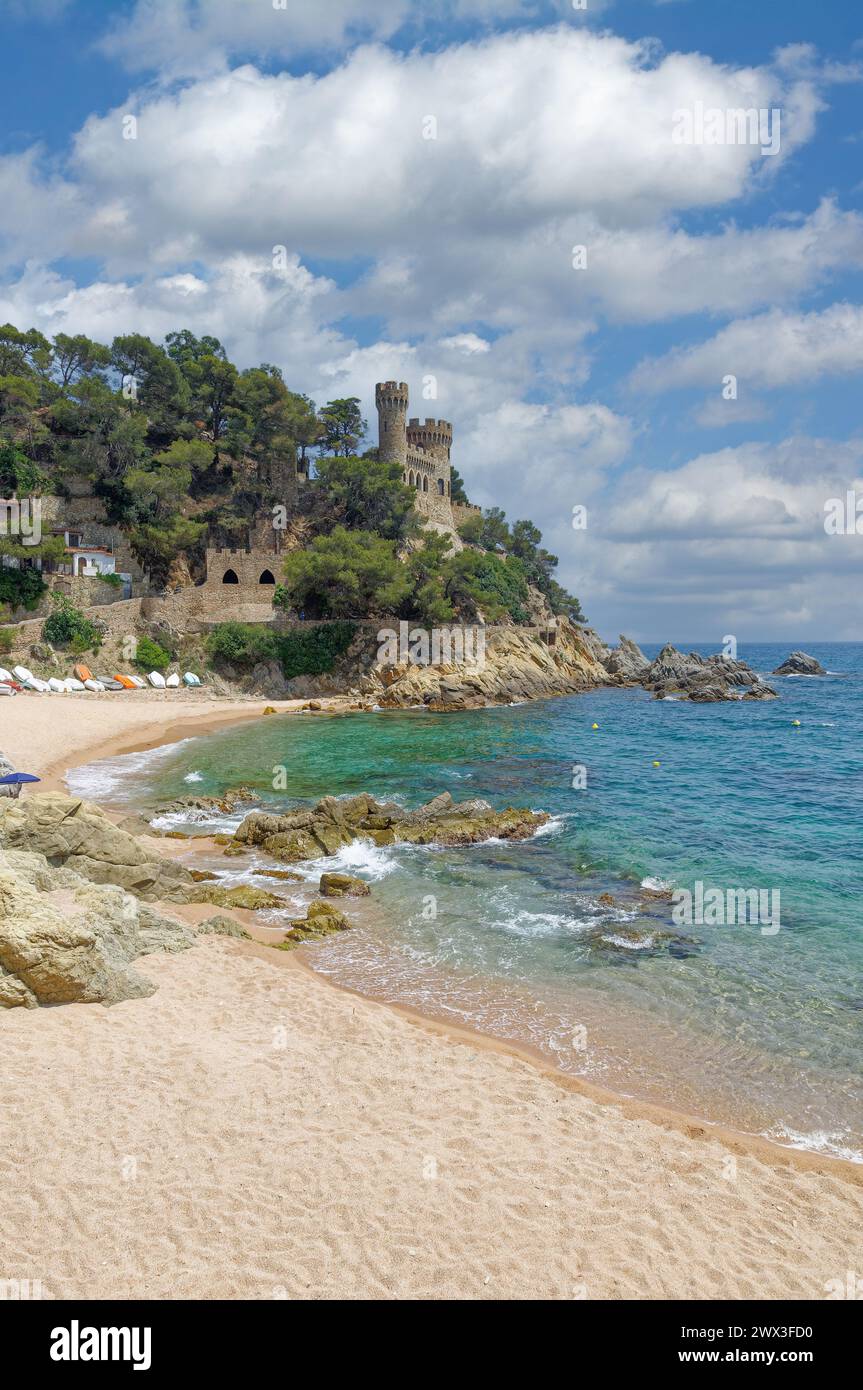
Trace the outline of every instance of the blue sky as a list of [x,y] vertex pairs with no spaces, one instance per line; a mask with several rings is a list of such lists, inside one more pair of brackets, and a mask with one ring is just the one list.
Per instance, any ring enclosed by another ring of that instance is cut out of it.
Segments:
[[[414,412],[453,420],[455,460],[475,501],[536,519],[590,617],[607,637],[622,629],[639,638],[859,638],[860,538],[824,535],[825,500],[863,485],[860,377],[863,366],[863,16],[846,3],[589,0],[586,15],[562,0],[295,0],[279,12],[269,0],[146,0],[118,5],[102,0],[0,0],[3,64],[0,103],[0,315],[23,327],[86,332],[103,339],[137,327],[157,339],[174,327],[219,334],[239,363],[278,361],[290,385],[316,398],[357,393],[372,417],[374,380],[394,376],[410,382]],[[772,158],[753,147],[674,144],[673,114],[699,104],[724,111],[744,107],[781,111],[781,150]],[[573,505],[588,506],[587,532],[571,530]],[[572,267],[574,245],[587,246],[587,267]],[[288,269],[273,271],[274,246],[284,246]],[[136,118],[135,140],[123,139],[123,117]],[[722,396],[727,375],[736,377],[736,400]]]

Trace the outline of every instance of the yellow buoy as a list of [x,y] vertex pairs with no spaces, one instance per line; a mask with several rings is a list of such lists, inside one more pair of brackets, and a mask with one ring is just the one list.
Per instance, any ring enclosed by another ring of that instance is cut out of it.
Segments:
[[599,727],[597,723],[593,723],[592,725],[592,729],[597,731]]
[[653,764],[654,767],[658,767],[661,765],[659,761],[654,759]]
[[801,726],[800,725],[801,721],[800,721],[796,719],[792,721],[792,726],[797,727]]

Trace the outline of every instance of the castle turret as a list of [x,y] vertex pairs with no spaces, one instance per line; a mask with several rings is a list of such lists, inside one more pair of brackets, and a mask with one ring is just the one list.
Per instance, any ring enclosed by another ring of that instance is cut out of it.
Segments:
[[379,419],[379,456],[381,460],[398,462],[404,474],[407,458],[407,445],[406,422],[409,396],[407,384],[391,381],[376,384],[376,403]]
[[449,464],[453,436],[451,424],[444,420],[426,419],[422,426],[419,419],[411,419],[407,428],[407,440],[409,448],[418,449],[444,463]]

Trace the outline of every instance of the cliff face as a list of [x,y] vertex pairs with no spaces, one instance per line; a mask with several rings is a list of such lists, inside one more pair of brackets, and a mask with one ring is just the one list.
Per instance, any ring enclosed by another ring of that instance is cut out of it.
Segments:
[[408,661],[376,664],[359,680],[360,693],[372,697],[381,707],[401,707],[420,704],[442,709],[465,708],[574,693],[612,682],[592,648],[591,637],[562,619],[550,644],[534,631],[517,628],[494,628],[487,633],[483,658],[474,664],[419,665]]

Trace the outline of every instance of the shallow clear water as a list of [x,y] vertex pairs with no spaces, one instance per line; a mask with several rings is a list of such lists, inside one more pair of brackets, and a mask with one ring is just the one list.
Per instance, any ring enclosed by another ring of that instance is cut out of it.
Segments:
[[[352,846],[337,859],[371,881],[373,898],[351,906],[362,926],[309,951],[310,964],[346,985],[535,1046],[558,1064],[608,1086],[791,1142],[851,1156],[863,1156],[863,1089],[859,1075],[863,1018],[863,938],[859,908],[863,886],[863,644],[823,644],[808,648],[833,675],[776,680],[779,701],[701,706],[652,699],[641,691],[614,691],[451,716],[417,711],[337,717],[275,717],[162,750],[91,766],[75,775],[75,790],[112,801],[148,805],[189,792],[214,793],[242,783],[253,786],[268,807],[363,791],[414,806],[438,792],[548,810],[556,820],[532,841],[448,850]],[[780,891],[780,931],[765,935],[758,924],[677,926],[668,900],[646,894],[642,885],[692,887],[699,880],[708,886]],[[766,674],[787,654],[788,647],[742,645],[738,654]],[[253,864],[232,860],[229,873],[254,881]],[[586,768],[586,787],[573,788],[573,768]],[[284,792],[271,789],[276,768],[284,768]],[[330,859],[307,871],[314,881]]]

